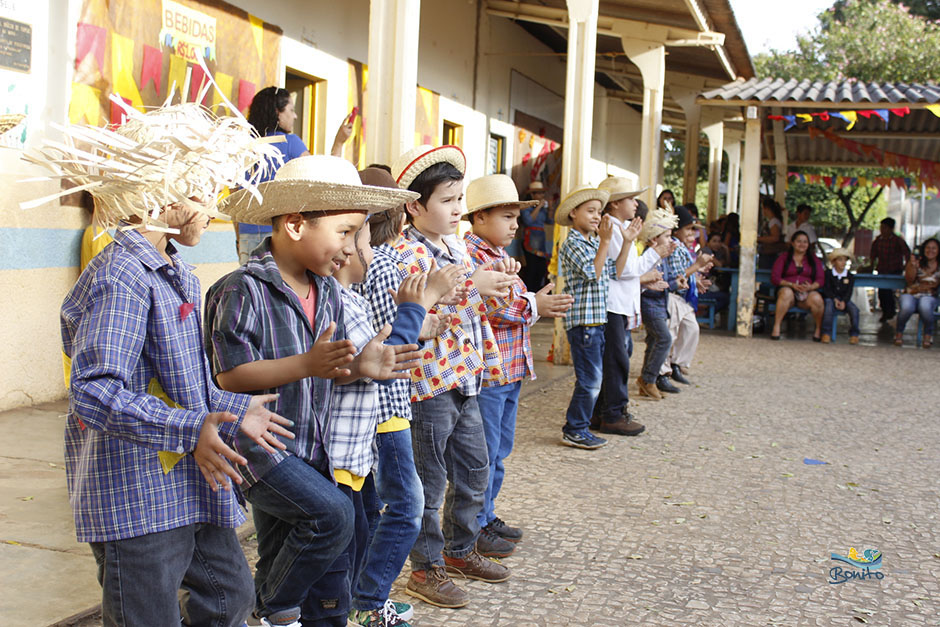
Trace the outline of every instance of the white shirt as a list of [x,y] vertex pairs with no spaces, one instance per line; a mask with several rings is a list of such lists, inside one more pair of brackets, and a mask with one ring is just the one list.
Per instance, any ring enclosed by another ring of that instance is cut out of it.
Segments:
[[[641,290],[640,277],[654,267],[661,259],[659,255],[653,248],[649,248],[640,256],[634,243],[630,242],[630,250],[623,271],[619,276],[610,281],[607,302],[607,310],[612,313],[629,316],[640,316],[640,294]],[[619,255],[623,245],[622,230],[626,224],[610,215],[614,225],[612,236],[608,249],[608,257],[615,261]]]
[[818,239],[816,232],[812,225],[808,221],[797,226],[795,222],[790,224],[787,228],[785,235],[786,242],[790,242],[793,234],[798,230],[807,234],[811,246],[814,246]]

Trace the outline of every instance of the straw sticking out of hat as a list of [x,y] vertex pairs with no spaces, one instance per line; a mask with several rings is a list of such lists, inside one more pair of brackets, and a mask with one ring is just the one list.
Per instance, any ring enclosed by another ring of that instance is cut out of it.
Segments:
[[598,200],[602,207],[609,201],[609,194],[606,190],[602,190],[586,185],[577,188],[570,193],[559,205],[556,211],[555,218],[555,223],[561,226],[571,226],[570,212],[580,205],[591,200]]
[[503,207],[513,209],[523,209],[537,206],[539,201],[519,201],[518,191],[511,177],[503,174],[493,174],[476,179],[468,185],[465,194],[467,209],[466,217],[476,212],[496,207]]
[[413,181],[425,170],[435,164],[444,162],[452,164],[462,175],[466,170],[466,159],[462,150],[458,146],[447,145],[435,148],[429,145],[422,145],[408,151],[399,157],[392,166],[392,174],[402,189],[408,189]]
[[677,228],[678,222],[678,216],[666,209],[658,208],[649,213],[640,234],[640,240],[645,242],[651,240],[665,232],[671,233],[673,229]]

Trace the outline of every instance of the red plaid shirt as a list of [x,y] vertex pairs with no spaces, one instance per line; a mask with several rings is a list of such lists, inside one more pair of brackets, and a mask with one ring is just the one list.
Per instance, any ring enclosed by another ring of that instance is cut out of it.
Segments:
[[889,236],[879,235],[871,245],[870,256],[873,262],[877,259],[877,269],[880,274],[903,274],[906,260],[910,253],[910,249],[902,238],[893,233]]
[[[493,299],[487,300],[487,315],[496,338],[500,354],[503,360],[503,376],[496,380],[484,382],[484,387],[489,387],[514,383],[525,378],[536,379],[533,360],[529,327],[533,322],[532,306],[526,296],[526,286],[518,277],[511,289],[510,297],[502,305]],[[467,232],[464,237],[470,257],[475,267],[491,262],[508,259],[509,256],[502,247],[495,247],[471,232]]]

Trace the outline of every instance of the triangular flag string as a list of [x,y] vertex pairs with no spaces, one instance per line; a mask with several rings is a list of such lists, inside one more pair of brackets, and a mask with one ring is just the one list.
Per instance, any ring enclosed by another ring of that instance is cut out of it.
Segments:
[[[907,107],[896,107],[898,108],[828,111],[823,111],[808,113],[796,113],[792,115],[768,115],[767,119],[786,122],[784,130],[788,130],[796,126],[798,121],[808,123],[812,122],[815,117],[821,121],[826,122],[833,118],[841,119],[847,123],[846,130],[852,130],[860,116],[869,120],[873,114],[884,120],[887,129],[891,116],[904,117],[911,113],[911,109]],[[933,114],[940,117],[940,104],[935,104],[925,106]]]

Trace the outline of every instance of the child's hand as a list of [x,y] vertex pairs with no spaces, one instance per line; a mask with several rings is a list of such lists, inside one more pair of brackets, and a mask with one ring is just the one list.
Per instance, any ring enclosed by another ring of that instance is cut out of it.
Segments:
[[331,322],[329,326],[319,337],[311,348],[306,354],[307,358],[309,376],[327,379],[331,379],[351,375],[351,370],[341,367],[353,360],[355,353],[355,346],[350,340],[330,341],[336,327],[336,322]]
[[659,292],[667,290],[669,288],[669,284],[665,281],[660,278],[643,286],[650,290]]
[[193,456],[199,468],[210,487],[214,492],[218,490],[220,486],[226,490],[231,490],[231,480],[238,484],[242,483],[242,477],[231,464],[247,465],[247,460],[226,444],[218,434],[219,424],[223,422],[236,422],[239,418],[230,412],[218,412],[208,414],[204,420]]
[[657,269],[652,269],[646,273],[641,276],[640,280],[642,285],[646,286],[647,285],[663,279],[663,276],[661,271]]
[[845,309],[845,302],[841,300],[837,299],[834,299],[834,304],[836,309],[840,310],[840,311]]
[[554,283],[549,283],[535,294],[536,305],[540,316],[557,318],[558,317],[563,317],[573,304],[574,300],[573,296],[566,294],[552,294],[551,291],[554,287]]
[[459,297],[456,303],[466,297],[466,293],[458,294],[457,288],[462,286],[466,269],[456,264],[448,264],[441,268],[433,268],[427,277],[427,283],[425,288],[427,301],[424,308],[429,309],[452,293]]
[[410,378],[410,369],[419,364],[420,356],[417,345],[413,344],[403,345],[386,345],[382,343],[389,337],[392,328],[390,324],[386,324],[382,329],[363,349],[357,357],[358,372],[361,377],[368,377],[375,380],[400,379]]
[[625,245],[636,240],[642,230],[643,224],[643,219],[636,217],[622,228],[621,231]]
[[289,439],[294,439],[295,435],[284,427],[293,426],[293,422],[278,415],[268,410],[264,405],[274,401],[279,397],[276,393],[267,395],[253,396],[240,425],[240,430],[270,453],[276,453],[276,449],[284,450],[287,446],[274,436],[280,435]]
[[612,237],[614,226],[613,222],[609,216],[610,215],[604,215],[601,220],[598,230],[598,234],[601,241],[603,243],[609,242]]
[[714,260],[714,255],[706,253],[701,253],[697,258],[694,265],[699,269],[703,269]]
[[425,285],[428,279],[428,275],[424,273],[416,273],[407,276],[400,284],[397,291],[389,287],[388,291],[394,299],[397,305],[407,302],[419,304],[424,306],[426,291]]
[[450,326],[452,319],[452,315],[448,313],[428,313],[425,317],[419,335],[419,340],[426,341],[438,336],[442,333]]
[[508,274],[518,274],[522,267],[519,261],[511,257],[506,258],[495,262],[494,269]]
[[681,275],[676,278],[677,289],[688,289],[689,285],[687,277],[685,275]]
[[499,270],[491,269],[494,268],[494,262],[490,262],[480,266],[471,274],[471,279],[482,297],[486,299],[493,297],[505,299],[508,298],[510,289],[516,280],[515,276]]

